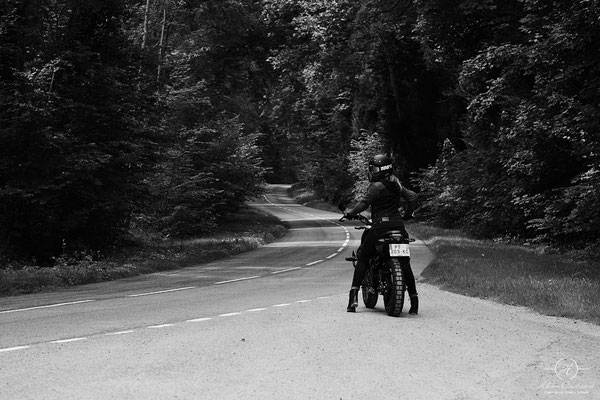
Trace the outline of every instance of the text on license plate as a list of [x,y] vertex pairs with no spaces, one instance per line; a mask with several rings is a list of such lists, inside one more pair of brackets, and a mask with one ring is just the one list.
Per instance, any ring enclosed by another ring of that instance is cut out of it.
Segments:
[[389,247],[390,256],[393,257],[410,257],[410,252],[409,245],[407,244],[390,244]]

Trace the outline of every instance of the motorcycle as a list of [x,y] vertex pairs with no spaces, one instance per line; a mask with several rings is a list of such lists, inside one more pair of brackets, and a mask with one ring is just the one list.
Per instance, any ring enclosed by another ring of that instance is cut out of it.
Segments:
[[[366,307],[374,309],[378,301],[378,295],[382,295],[386,312],[390,316],[399,317],[403,308],[406,289],[405,278],[407,269],[410,269],[410,243],[416,240],[405,236],[405,232],[398,230],[390,230],[382,235],[377,242],[375,255],[371,259],[361,286],[362,298]],[[360,214],[351,219],[359,220],[366,225],[354,227],[359,230],[368,230],[372,225],[372,221]],[[361,247],[353,251],[352,256],[345,259],[351,262],[356,268],[357,255]],[[348,219],[346,215],[339,220],[344,221]]]

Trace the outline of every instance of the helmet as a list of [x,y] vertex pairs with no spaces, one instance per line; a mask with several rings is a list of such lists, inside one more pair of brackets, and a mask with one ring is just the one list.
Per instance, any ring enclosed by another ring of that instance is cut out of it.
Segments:
[[371,158],[369,162],[369,169],[368,174],[370,182],[380,181],[390,176],[393,172],[392,159],[386,155],[382,154],[378,154]]

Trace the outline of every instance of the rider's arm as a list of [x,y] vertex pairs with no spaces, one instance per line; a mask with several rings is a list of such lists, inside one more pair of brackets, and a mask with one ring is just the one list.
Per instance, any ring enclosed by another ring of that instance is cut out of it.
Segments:
[[404,216],[405,219],[409,219],[413,217],[413,214],[417,206],[418,195],[414,192],[408,189],[401,185],[401,195],[406,202],[406,210]]
[[362,199],[358,201],[359,202],[352,207],[349,207],[344,213],[350,216],[355,216],[361,212],[367,209],[372,202],[379,196],[379,189],[378,185],[371,184],[368,188],[366,193]]
[[345,210],[344,214],[354,217],[355,216],[368,208],[369,204],[361,200],[361,201],[357,202],[353,207],[349,207],[349,208]]

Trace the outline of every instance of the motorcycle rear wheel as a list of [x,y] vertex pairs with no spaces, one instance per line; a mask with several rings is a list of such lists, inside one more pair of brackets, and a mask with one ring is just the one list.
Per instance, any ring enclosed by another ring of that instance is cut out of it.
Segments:
[[403,263],[408,262],[404,259],[392,258],[386,262],[386,267],[389,272],[387,275],[386,289],[383,296],[385,308],[388,315],[396,317],[400,316],[403,308],[406,287],[404,279],[404,272]]

